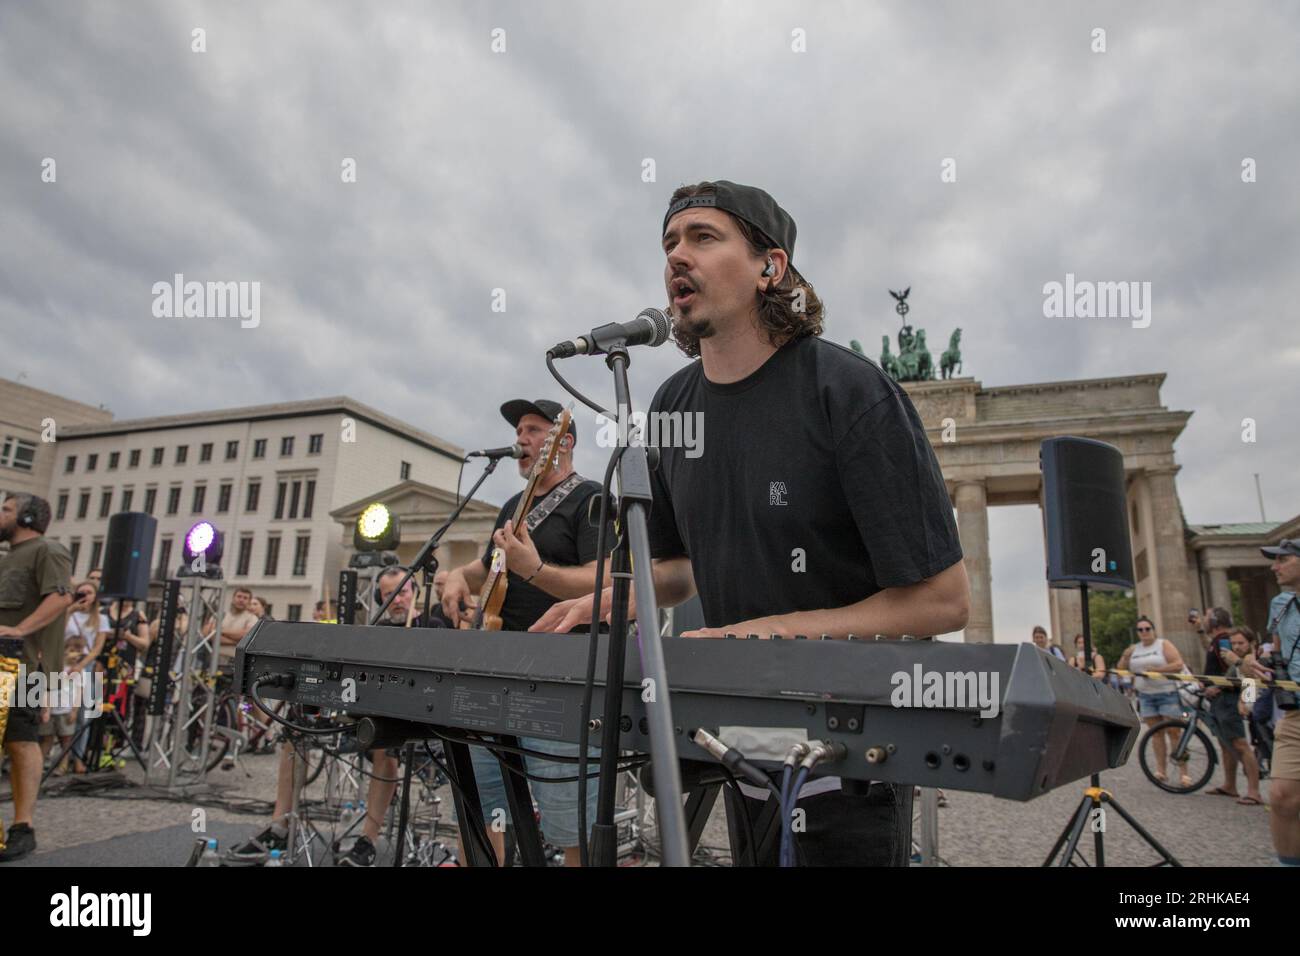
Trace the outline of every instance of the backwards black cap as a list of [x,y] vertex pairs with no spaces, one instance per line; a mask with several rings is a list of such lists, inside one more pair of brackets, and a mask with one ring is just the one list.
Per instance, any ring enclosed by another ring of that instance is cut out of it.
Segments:
[[738,184],[723,179],[712,183],[715,189],[713,194],[685,197],[671,203],[664,218],[661,234],[666,233],[670,219],[683,210],[695,207],[713,207],[732,214],[760,230],[787,254],[788,259],[792,262],[797,229],[794,220],[766,191],[756,187]]

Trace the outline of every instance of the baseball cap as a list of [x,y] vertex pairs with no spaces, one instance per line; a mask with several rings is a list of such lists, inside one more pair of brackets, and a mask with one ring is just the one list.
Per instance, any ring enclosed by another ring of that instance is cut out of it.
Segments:
[[[559,403],[546,399],[540,399],[532,401],[521,399],[509,400],[501,406],[500,411],[507,422],[513,427],[517,427],[520,419],[527,414],[534,414],[555,423],[564,409]],[[576,422],[571,421],[569,432],[575,443],[577,439],[576,432]]]
[[1276,558],[1285,555],[1291,555],[1300,556],[1300,539],[1282,539],[1277,546],[1269,547],[1263,547],[1260,549],[1262,554],[1271,558]]
[[797,228],[791,216],[779,206],[770,194],[760,188],[717,179],[711,183],[715,190],[713,194],[684,197],[670,204],[663,221],[661,236],[666,233],[669,220],[680,211],[695,207],[713,207],[733,214],[761,231],[786,253],[792,265]]

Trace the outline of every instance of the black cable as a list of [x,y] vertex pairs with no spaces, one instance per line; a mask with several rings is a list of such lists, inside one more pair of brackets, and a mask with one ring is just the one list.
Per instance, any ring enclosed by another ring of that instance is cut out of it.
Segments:
[[408,742],[406,746],[406,761],[399,812],[399,820],[395,843],[393,866],[399,868],[402,864],[405,838],[409,813],[409,806],[410,788],[414,762],[414,742]]
[[265,675],[254,680],[249,690],[249,694],[270,718],[282,725],[300,734],[311,736],[325,736],[340,733],[355,732],[357,723],[345,725],[331,729],[316,729],[304,727],[293,723],[271,712],[259,693],[259,687],[262,682],[270,679],[269,675]]
[[746,795],[741,788],[738,779],[730,769],[724,766],[723,770],[728,779],[728,785],[733,788],[738,802],[741,808],[751,866],[757,869],[757,848],[753,823]]
[[551,374],[564,389],[584,404],[613,421],[617,421],[617,417],[601,406],[588,398],[567,382],[554,366],[553,357],[548,353],[546,357],[546,365]]
[[594,586],[592,620],[589,632],[587,664],[580,709],[579,748],[579,790],[578,799],[580,864],[585,867],[589,865],[588,859],[586,806],[587,788],[587,758],[589,747],[590,716],[595,677],[605,561],[604,544],[607,522],[609,499],[612,492],[613,474],[627,446],[620,446],[610,457],[602,483],[600,512],[596,551],[598,560]]
[[[429,743],[425,741],[423,745],[429,757],[443,772],[464,806],[466,813],[470,814],[470,830],[493,867],[501,866],[486,834],[486,830],[479,807],[474,805],[467,799],[449,765],[444,763],[436,757]],[[461,827],[462,833],[465,827]]]

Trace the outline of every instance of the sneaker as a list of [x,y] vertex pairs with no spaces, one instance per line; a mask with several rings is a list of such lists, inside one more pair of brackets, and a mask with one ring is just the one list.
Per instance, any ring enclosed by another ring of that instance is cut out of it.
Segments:
[[364,836],[358,836],[350,850],[336,861],[336,865],[354,867],[374,867],[377,853],[374,844]]
[[287,832],[281,832],[272,827],[268,827],[250,840],[228,851],[227,858],[234,862],[255,864],[268,860],[271,850],[287,850]]
[[27,824],[14,824],[9,827],[5,848],[0,853],[0,862],[7,862],[19,859],[32,853],[36,848],[36,842],[33,829]]

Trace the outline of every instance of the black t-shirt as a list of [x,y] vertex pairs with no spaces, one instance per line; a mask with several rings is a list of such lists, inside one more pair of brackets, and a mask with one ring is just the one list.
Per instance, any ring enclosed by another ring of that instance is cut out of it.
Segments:
[[[541,559],[550,565],[581,566],[596,560],[598,528],[588,518],[588,499],[601,491],[599,482],[586,480],[572,490],[560,504],[530,535]],[[507,591],[502,610],[503,628],[513,631],[525,631],[553,605],[560,599],[525,581],[511,570],[507,578]],[[511,519],[523,491],[509,499],[501,509],[494,525],[494,532]],[[490,540],[481,559],[485,570],[489,568],[493,546]],[[606,533],[605,545],[606,555],[613,547],[612,526]],[[534,508],[549,496],[549,492],[535,496]]]
[[689,555],[707,627],[724,627],[758,616],[846,606],[883,589],[914,584],[957,563],[962,553],[949,495],[922,423],[905,391],[869,359],[820,338],[806,337],[787,344],[749,377],[729,385],[708,382],[698,361],[669,377],[656,394],[649,411],[702,415],[703,430],[696,429],[697,448],[663,447],[660,467],[653,473],[654,500],[650,517],[652,554],[657,558]]

